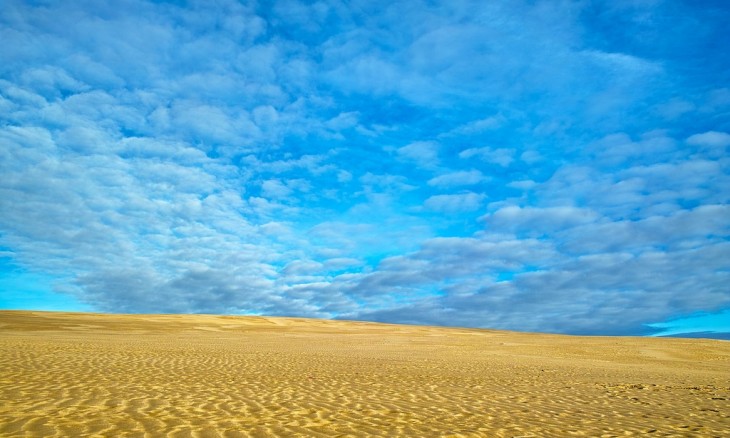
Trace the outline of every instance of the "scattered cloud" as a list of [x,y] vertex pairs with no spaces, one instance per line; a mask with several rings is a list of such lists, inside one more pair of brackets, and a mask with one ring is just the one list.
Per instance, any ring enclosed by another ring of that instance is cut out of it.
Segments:
[[470,212],[478,210],[486,196],[483,194],[469,192],[465,193],[444,195],[434,195],[428,198],[424,202],[425,209],[446,213],[451,213]]
[[611,3],[599,11],[588,3],[564,1],[356,3],[280,1],[257,5],[230,1],[188,4],[139,0],[83,3],[7,1],[0,14],[0,277],[44,279],[26,288],[83,308],[115,312],[206,312],[312,316],[594,334],[645,334],[651,324],[701,312],[721,312],[730,306],[729,283],[730,92],[727,87],[728,59],[717,55],[717,41],[727,41],[728,11],[673,1]]
[[458,171],[446,173],[435,177],[427,181],[428,186],[442,187],[447,188],[452,187],[465,186],[477,184],[485,180],[486,178],[482,173],[476,170],[464,170],[462,171]]
[[417,141],[397,149],[397,156],[405,160],[413,161],[418,165],[425,168],[431,167],[438,164],[438,143],[427,141]]
[[589,209],[573,207],[549,207],[543,208],[511,206],[507,206],[486,217],[488,226],[501,230],[508,230],[513,232],[518,230],[529,234],[542,235],[597,221],[599,217],[597,213]]
[[722,148],[730,146],[730,134],[723,132],[709,131],[704,133],[691,135],[687,140],[688,144],[696,146],[702,146],[716,148]]
[[500,166],[505,167],[509,166],[514,160],[515,150],[504,148],[493,149],[488,147],[482,148],[469,148],[459,153],[459,157],[464,159],[477,158],[490,163],[494,163]]

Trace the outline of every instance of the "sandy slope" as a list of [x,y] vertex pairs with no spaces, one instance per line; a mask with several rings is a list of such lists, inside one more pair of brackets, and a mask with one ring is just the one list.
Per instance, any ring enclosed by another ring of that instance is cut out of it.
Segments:
[[730,436],[730,341],[630,338],[592,338],[512,333],[493,331],[257,317],[106,315],[29,312],[0,312],[0,436],[140,436],[202,437],[329,436],[491,436],[502,437],[627,436]]

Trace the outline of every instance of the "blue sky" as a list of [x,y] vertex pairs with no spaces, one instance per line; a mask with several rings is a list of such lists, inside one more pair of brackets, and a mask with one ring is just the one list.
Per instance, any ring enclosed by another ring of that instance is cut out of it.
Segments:
[[689,331],[730,332],[730,62],[728,52],[730,8],[725,1],[387,1],[254,2],[216,1],[6,1],[0,11],[0,278],[0,307],[112,312],[265,314],[479,327],[580,334],[635,335]]

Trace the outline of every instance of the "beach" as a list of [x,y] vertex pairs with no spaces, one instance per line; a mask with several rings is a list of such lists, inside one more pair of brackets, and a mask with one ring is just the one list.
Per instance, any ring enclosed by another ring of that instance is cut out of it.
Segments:
[[634,337],[585,337],[484,330],[290,318],[195,315],[115,315],[109,314],[1,311],[0,316],[0,436],[229,437],[361,437],[372,436],[443,437],[610,437],[629,436],[730,437],[730,341]]

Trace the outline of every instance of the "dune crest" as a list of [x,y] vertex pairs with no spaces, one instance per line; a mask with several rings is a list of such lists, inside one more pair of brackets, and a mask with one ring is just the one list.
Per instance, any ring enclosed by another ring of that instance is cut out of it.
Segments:
[[578,337],[480,330],[282,318],[193,315],[121,315],[1,311],[0,316],[0,436],[161,436],[166,437],[395,436],[514,437],[583,436],[607,437],[648,434],[652,436],[730,436],[730,342],[694,339]]

